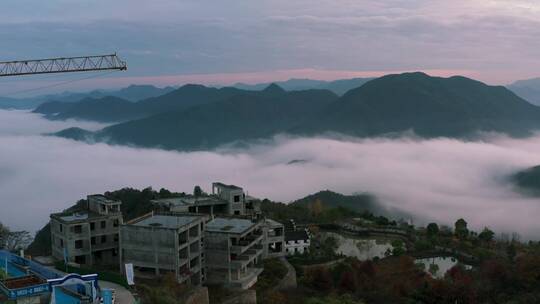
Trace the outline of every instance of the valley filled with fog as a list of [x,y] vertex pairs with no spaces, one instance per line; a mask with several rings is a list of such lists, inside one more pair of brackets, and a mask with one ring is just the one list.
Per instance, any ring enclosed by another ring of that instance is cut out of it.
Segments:
[[507,179],[514,172],[540,164],[540,135],[524,139],[513,139],[498,135],[486,135],[482,141],[466,142],[454,139],[420,139],[409,137],[399,139],[301,138],[278,136],[269,141],[257,142],[241,149],[225,147],[212,152],[177,152],[83,143],[41,134],[76,126],[91,130],[102,128],[103,124],[73,121],[49,121],[38,115],[22,111],[0,110],[0,117],[0,221],[15,229],[38,230],[47,222],[50,213],[61,211],[87,195],[127,187],[142,188],[150,186],[156,189],[165,188],[180,192],[190,192],[196,184],[208,191],[211,182],[218,181],[242,186],[253,196],[284,202],[288,202],[318,191],[328,189],[345,194],[368,192],[376,196],[381,203],[414,214],[416,223],[432,220],[448,224],[463,216],[475,230],[487,226],[499,232],[518,232],[525,238],[540,234],[540,200],[519,195]]

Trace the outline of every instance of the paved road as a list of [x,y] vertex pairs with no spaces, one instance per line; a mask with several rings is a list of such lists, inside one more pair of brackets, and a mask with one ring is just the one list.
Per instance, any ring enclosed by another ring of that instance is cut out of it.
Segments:
[[105,288],[114,289],[115,291],[115,304],[131,304],[135,303],[135,299],[129,290],[128,290],[122,286],[111,282],[103,281],[99,280],[99,284],[101,288]]

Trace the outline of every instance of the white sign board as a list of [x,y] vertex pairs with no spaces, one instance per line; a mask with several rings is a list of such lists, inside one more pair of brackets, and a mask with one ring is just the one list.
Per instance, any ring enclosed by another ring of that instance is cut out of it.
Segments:
[[131,263],[127,263],[129,264],[125,264],[125,272],[128,285],[135,285],[134,282],[134,273],[133,264]]

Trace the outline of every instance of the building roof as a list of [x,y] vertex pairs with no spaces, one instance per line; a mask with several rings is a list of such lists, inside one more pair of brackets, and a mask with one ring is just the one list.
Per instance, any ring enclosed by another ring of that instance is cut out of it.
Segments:
[[169,229],[177,229],[202,219],[202,216],[174,215],[154,215],[149,217],[144,218],[137,222],[131,223],[131,225],[143,227],[168,228]]
[[75,212],[71,214],[59,215],[59,218],[64,221],[69,222],[78,221],[82,221],[86,220],[90,217],[88,212],[83,213],[77,212]]
[[214,181],[213,186],[216,186],[230,189],[237,190],[242,190],[242,188],[235,185],[229,185],[219,182],[215,182]]
[[74,210],[66,212],[54,213],[50,215],[50,217],[63,222],[67,223],[71,223],[86,222],[90,220],[108,217],[112,215],[102,215],[91,211],[78,209],[80,210]]
[[216,218],[206,224],[206,231],[213,232],[232,233],[237,234],[241,234],[247,231],[253,227],[258,224],[246,219],[234,218]]
[[266,220],[265,218],[265,222],[271,227],[281,227],[285,226],[283,224],[272,219],[267,218]]
[[152,203],[168,205],[175,206],[187,206],[185,207],[193,206],[216,205],[228,204],[228,202],[214,196],[203,196],[199,197],[191,196],[185,197],[177,197],[160,199],[152,200]]
[[88,195],[87,198],[90,199],[97,201],[100,203],[105,204],[111,205],[114,204],[121,204],[121,201],[111,199],[101,194],[94,194],[92,195]]
[[294,231],[286,231],[285,234],[285,241],[291,241],[302,240],[306,241],[309,240],[309,236],[306,230],[298,230]]

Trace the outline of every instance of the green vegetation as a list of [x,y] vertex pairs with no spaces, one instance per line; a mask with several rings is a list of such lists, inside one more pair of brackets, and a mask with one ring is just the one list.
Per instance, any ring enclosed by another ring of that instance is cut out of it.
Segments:
[[469,231],[467,227],[467,222],[463,219],[458,219],[455,223],[454,233],[458,238],[463,240],[464,239],[469,235]]
[[[312,244],[308,252],[305,252],[301,254],[296,254],[292,256],[288,257],[289,262],[295,267],[297,271],[301,271],[301,266],[310,265],[314,265],[334,261],[342,257],[335,253],[337,246],[337,240],[333,237],[328,237],[321,241],[320,242],[319,238],[312,240]],[[315,242],[318,245],[314,245]]]
[[262,201],[261,208],[264,214],[273,219],[284,222],[292,218],[297,223],[332,223],[347,219],[356,218],[361,218],[372,223],[376,226],[398,225],[397,223],[384,216],[376,216],[373,214],[384,214],[390,217],[401,217],[405,214],[396,210],[388,211],[376,202],[376,198],[369,194],[345,195],[327,190],[316,193],[295,201],[289,204],[277,203],[266,199]]
[[49,256],[52,254],[51,241],[51,236],[50,225],[48,222],[44,227],[37,232],[32,243],[29,246],[26,251],[29,255],[36,256]]
[[[335,265],[328,267],[314,267],[298,273],[299,288],[291,291],[283,292],[278,296],[274,295],[273,299],[277,298],[281,301],[272,303],[349,303],[401,303],[405,304],[414,303],[535,303],[540,295],[540,252],[536,250],[517,257],[514,261],[501,257],[487,259],[477,266],[469,270],[458,264],[447,272],[443,278],[437,279],[423,271],[423,265],[416,264],[414,258],[408,256],[392,257],[371,261],[359,261],[355,258],[347,258]],[[426,270],[432,274],[440,270],[436,264],[430,264]],[[344,300],[341,295],[347,295]]]
[[309,298],[303,303],[308,304],[364,304],[365,302],[359,300],[355,300],[351,295],[345,294],[347,295],[335,296],[329,296],[322,298]]
[[257,293],[257,303],[266,303],[265,300],[267,299],[268,295],[277,284],[284,278],[287,273],[287,269],[285,265],[276,258],[264,260],[261,265],[264,270],[258,278],[256,283],[254,287]]
[[8,278],[8,276],[6,272],[2,269],[0,269],[0,280],[2,280]]
[[435,223],[429,223],[426,228],[427,236],[430,238],[436,238],[439,233],[439,226]]
[[184,303],[185,299],[184,297],[189,293],[191,287],[185,284],[179,284],[176,280],[175,276],[172,272],[156,280],[146,280],[142,283],[137,283],[137,288],[140,294],[142,304],[152,304],[156,303],[165,304],[171,304]]
[[25,248],[32,242],[32,238],[29,232],[25,231],[14,231],[0,222],[0,249],[11,251],[17,251]]

